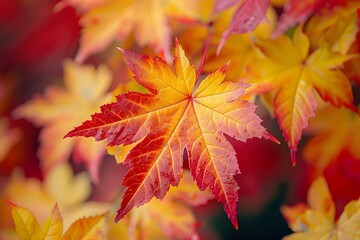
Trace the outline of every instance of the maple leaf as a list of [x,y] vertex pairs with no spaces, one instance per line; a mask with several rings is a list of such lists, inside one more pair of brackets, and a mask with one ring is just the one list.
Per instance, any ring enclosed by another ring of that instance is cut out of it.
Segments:
[[[197,236],[197,231],[198,223],[194,214],[189,206],[199,206],[205,203],[213,197],[210,191],[199,191],[192,179],[189,171],[185,171],[184,176],[177,188],[171,188],[169,192],[163,200],[153,199],[147,204],[138,209],[134,209],[126,216],[125,220],[115,225],[112,220],[106,219],[106,225],[104,233],[108,239],[166,239],[175,237],[178,239],[188,239]],[[62,229],[68,230],[66,236],[72,239],[83,239],[78,236],[80,230],[88,221],[70,226],[74,222],[82,216],[100,214],[112,208],[112,204],[108,203],[90,202],[68,205],[81,196],[81,189],[85,188],[80,181],[73,181],[71,186],[69,186],[65,189],[61,186],[53,185],[52,181],[60,179],[67,181],[67,177],[59,173],[70,170],[62,166],[50,179],[46,178],[44,185],[46,191],[49,187],[52,192],[48,193],[47,192],[39,193],[41,186],[37,185],[38,181],[32,179],[16,180],[18,183],[10,182],[7,187],[6,195],[0,196],[27,209],[33,209],[32,213],[36,218],[40,222],[44,222],[42,229],[50,229],[52,225],[49,222],[48,212],[52,209],[55,199],[59,201],[58,205],[64,217],[61,219]],[[0,238],[9,239],[18,239],[3,234],[15,232],[15,228],[5,227],[0,223]],[[7,214],[6,209],[0,209],[2,219],[12,219]],[[34,239],[39,240],[41,233],[44,237],[43,231],[39,231]],[[85,180],[79,178],[84,177],[79,175],[76,180]],[[26,226],[32,229],[31,224],[26,223]],[[73,192],[70,196],[66,191]],[[30,219],[30,217],[21,217],[24,219]],[[26,215],[31,215],[27,211]],[[87,183],[90,184],[89,178]]]
[[[209,5],[208,0],[196,1],[183,0],[179,1],[171,0],[172,1],[152,0],[108,0],[87,12],[80,18],[80,23],[83,27],[81,39],[81,46],[76,58],[77,62],[82,62],[90,55],[103,50],[111,44],[115,39],[122,40],[128,38],[131,33],[133,33],[137,44],[141,46],[151,46],[156,52],[164,54],[165,58],[170,58],[170,43],[171,29],[168,22],[170,16],[174,16],[178,18],[182,18],[199,20],[206,19],[205,15],[209,15],[210,10],[206,11]],[[76,3],[82,1],[73,1]]]
[[17,117],[23,117],[29,120],[35,124],[43,127],[40,136],[41,145],[38,151],[45,172],[60,162],[67,161],[73,151],[74,160],[85,163],[91,174],[93,181],[97,183],[98,177],[98,169],[105,151],[105,147],[103,143],[96,142],[89,139],[62,139],[69,128],[84,121],[88,115],[97,109],[101,105],[111,99],[111,94],[106,92],[111,83],[111,72],[104,66],[100,66],[97,70],[92,66],[76,64],[68,60],[64,65],[65,73],[64,81],[66,87],[50,86],[46,89],[44,96],[36,96],[16,109],[13,114]]
[[291,228],[295,233],[289,235],[283,238],[285,240],[320,239],[360,239],[360,199],[348,203],[340,217],[336,222],[335,217],[335,207],[327,185],[326,180],[322,177],[318,177],[312,184],[308,192],[308,201],[309,207],[303,204],[299,204],[292,207],[286,206],[282,207],[282,212],[289,224]]
[[355,56],[353,55],[344,55],[338,52],[332,52],[325,44],[310,54],[309,53],[309,42],[308,38],[302,31],[302,26],[299,26],[295,31],[292,42],[287,36],[281,36],[274,40],[259,40],[257,44],[265,56],[256,60],[251,71],[256,73],[259,77],[249,80],[255,84],[247,91],[248,94],[255,93],[262,93],[275,92],[275,96],[273,102],[274,114],[278,119],[278,123],[288,144],[290,149],[292,162],[296,164],[296,156],[297,146],[303,131],[308,125],[308,119],[314,116],[317,105],[315,94],[315,89],[322,99],[329,102],[336,107],[346,107],[356,112],[356,108],[353,105],[353,98],[350,82],[340,69],[343,63]]
[[[270,0],[244,0],[237,10],[234,13],[229,26],[227,30],[223,34],[217,50],[217,54],[218,56],[226,41],[233,32],[239,34],[246,33],[252,31],[256,28],[259,23],[265,19],[266,13],[270,3]],[[233,1],[227,1],[232,5],[233,5]],[[217,3],[215,7],[219,8]]]
[[176,75],[163,59],[157,57],[151,58],[145,55],[139,55],[126,50],[121,50],[125,56],[137,82],[149,90],[149,94],[131,92],[117,96],[117,101],[101,106],[101,112],[92,115],[92,119],[85,122],[68,133],[65,137],[83,136],[88,137],[93,137],[97,140],[107,139],[109,146],[135,144],[126,157],[124,165],[130,168],[123,180],[123,185],[127,187],[116,220],[123,218],[127,212],[135,206],[139,206],[149,201],[154,196],[162,200],[171,185],[177,186],[182,175],[183,151],[187,150],[191,172],[201,191],[209,187],[219,202],[223,203],[226,211],[234,226],[237,227],[236,210],[236,205],[238,198],[237,191],[238,187],[233,176],[240,173],[234,150],[223,134],[227,134],[243,141],[253,137],[270,139],[277,142],[260,124],[261,120],[254,113],[255,107],[252,103],[244,101],[238,99],[246,87],[244,84],[227,81],[223,82],[227,64],[207,77],[196,88],[196,76],[195,69],[190,64],[181,46],[176,42],[174,65]]
[[360,139],[360,133],[354,129],[360,129],[360,118],[357,114],[346,109],[337,109],[330,106],[323,106],[320,110],[315,118],[310,123],[308,131],[309,134],[314,135],[306,144],[304,150],[304,156],[307,161],[318,168],[321,171],[337,158],[342,151],[346,151],[356,158],[360,159],[360,150],[358,146]]
[[[147,0],[141,1],[127,0],[123,1],[113,0],[108,0],[101,5],[91,10],[81,17],[80,24],[83,28],[82,32],[80,48],[75,60],[82,63],[89,55],[103,50],[113,42],[116,38],[125,39],[134,29],[134,34],[136,39],[140,45],[149,45],[153,47],[158,51],[166,51],[169,47],[169,28],[166,23],[166,18],[162,10],[162,4],[160,0],[151,1]],[[147,16],[145,21],[137,16]]]
[[65,240],[76,239],[105,239],[104,229],[105,225],[105,214],[89,217],[79,219],[73,223],[67,231],[66,231],[62,237],[63,229],[63,220],[57,205],[54,207],[50,215],[41,228],[33,214],[24,208],[9,202],[9,204],[18,236],[22,240],[29,240],[34,239],[38,240],[53,239]]

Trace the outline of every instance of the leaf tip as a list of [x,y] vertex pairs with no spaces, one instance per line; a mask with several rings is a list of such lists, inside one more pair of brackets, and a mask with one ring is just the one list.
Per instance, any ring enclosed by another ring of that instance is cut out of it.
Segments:
[[291,149],[290,151],[290,155],[293,168],[294,167],[296,166],[296,149]]
[[230,62],[229,60],[226,64],[221,67],[220,67],[219,71],[223,74],[225,74],[227,71],[229,67],[230,63]]
[[276,138],[272,135],[268,133],[267,135],[267,139],[277,144],[281,144],[281,142]]
[[175,47],[178,47],[180,45],[179,41],[177,37],[175,37]]
[[63,139],[68,138],[74,137],[75,135],[75,129],[76,131],[75,127],[74,129],[70,131],[63,136]]
[[114,220],[115,223],[119,222],[124,216],[124,215],[121,211],[120,213],[120,209],[117,213],[117,214]]
[[238,222],[236,217],[234,217],[230,219],[235,229],[238,230],[239,227]]
[[17,207],[17,205],[9,200],[5,200],[5,202],[10,208],[15,207]]

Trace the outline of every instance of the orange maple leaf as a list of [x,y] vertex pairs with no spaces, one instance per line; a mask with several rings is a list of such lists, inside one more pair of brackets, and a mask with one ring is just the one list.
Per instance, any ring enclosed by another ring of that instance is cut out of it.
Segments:
[[133,145],[124,162],[125,166],[130,168],[123,180],[123,185],[128,187],[124,194],[120,209],[117,216],[116,221],[124,217],[127,212],[135,206],[139,206],[149,201],[154,196],[162,200],[171,185],[177,186],[181,177],[184,149],[188,152],[190,170],[200,189],[204,191],[208,186],[219,202],[224,204],[226,211],[234,226],[237,227],[236,210],[236,204],[238,200],[237,190],[238,186],[233,176],[240,173],[234,150],[224,135],[229,135],[243,141],[253,137],[270,139],[277,142],[260,124],[261,120],[254,112],[255,107],[252,103],[238,99],[246,87],[244,84],[227,81],[223,81],[227,65],[205,78],[200,84],[196,84],[196,75],[194,67],[190,65],[181,46],[176,42],[174,65],[176,76],[170,67],[162,58],[145,56],[122,50],[125,56],[137,82],[149,90],[150,94],[131,92],[117,96],[117,101],[101,107],[101,112],[92,115],[92,120],[87,121],[67,134],[66,137],[80,136],[93,137],[97,140],[107,139],[108,145]]
[[281,36],[274,40],[259,40],[257,44],[262,51],[264,56],[256,60],[252,66],[252,71],[258,76],[251,80],[254,84],[248,92],[249,94],[254,93],[263,93],[274,92],[275,96],[273,102],[274,110],[274,114],[278,119],[278,123],[289,146],[291,153],[291,158],[294,165],[296,162],[296,156],[297,146],[302,134],[303,129],[307,127],[309,118],[315,116],[317,104],[314,89],[320,95],[323,100],[328,101],[336,107],[345,107],[357,111],[353,104],[353,98],[350,82],[340,69],[343,63],[355,56],[353,55],[344,55],[339,52],[334,52],[329,49],[325,43],[313,52],[309,54],[309,39],[302,31],[302,26],[299,26],[295,31],[292,42],[287,36]]

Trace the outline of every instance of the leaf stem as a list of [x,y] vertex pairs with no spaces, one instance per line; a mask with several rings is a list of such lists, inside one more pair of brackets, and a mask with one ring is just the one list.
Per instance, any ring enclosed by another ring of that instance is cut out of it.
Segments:
[[195,85],[196,87],[200,78],[200,76],[204,67],[205,62],[208,49],[208,47],[209,47],[212,34],[213,33],[209,33],[207,37],[206,41],[203,48],[202,56],[199,68],[197,74],[196,79],[196,83]]

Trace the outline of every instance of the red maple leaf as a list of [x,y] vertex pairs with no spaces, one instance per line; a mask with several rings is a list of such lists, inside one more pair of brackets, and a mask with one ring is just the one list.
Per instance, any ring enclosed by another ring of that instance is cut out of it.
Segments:
[[182,175],[184,149],[188,154],[190,171],[198,186],[202,190],[209,188],[219,202],[223,203],[226,211],[234,226],[238,228],[237,217],[238,186],[233,176],[240,173],[234,149],[225,137],[225,133],[241,141],[254,137],[263,138],[278,141],[260,125],[261,119],[254,113],[255,105],[247,101],[239,100],[239,96],[243,93],[246,85],[224,80],[227,64],[204,79],[200,84],[196,84],[196,73],[194,67],[190,65],[181,46],[177,42],[175,50],[174,68],[176,75],[169,65],[161,58],[157,57],[151,58],[145,55],[139,55],[126,50],[122,51],[137,82],[149,90],[149,94],[134,92],[118,95],[116,102],[101,106],[101,112],[92,115],[92,119],[85,122],[67,134],[66,137],[80,136],[93,137],[97,140],[107,139],[108,145],[132,145],[124,161],[124,165],[130,169],[123,179],[123,185],[127,187],[116,220],[123,218],[127,212],[135,206],[139,206],[149,201],[153,196],[162,199],[169,189],[170,185],[177,186]]

